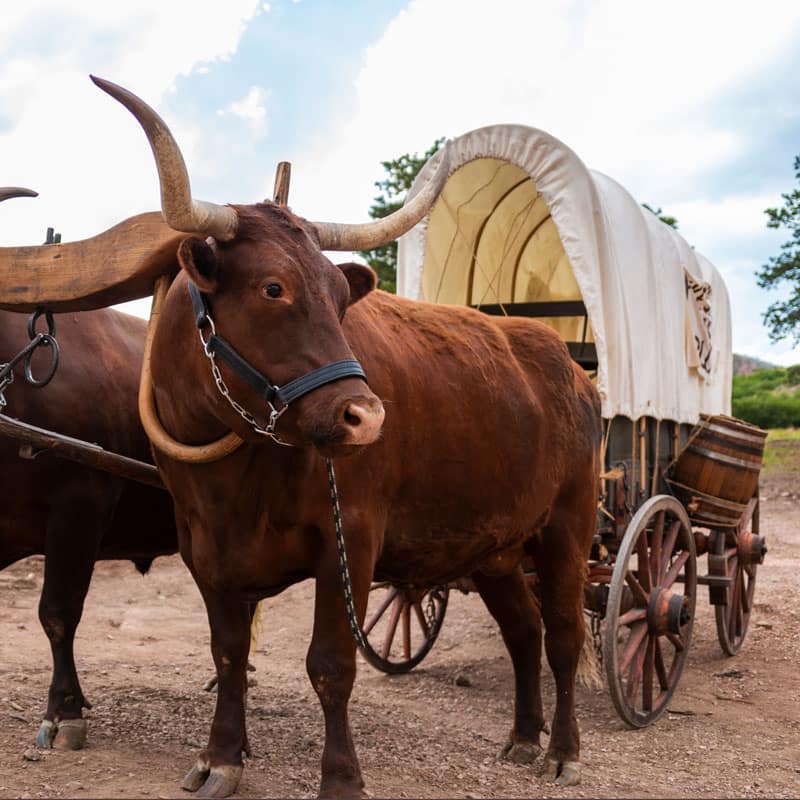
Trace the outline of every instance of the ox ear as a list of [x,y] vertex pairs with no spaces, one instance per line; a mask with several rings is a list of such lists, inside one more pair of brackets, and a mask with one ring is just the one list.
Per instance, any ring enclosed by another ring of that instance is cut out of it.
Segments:
[[192,236],[183,240],[178,249],[178,260],[181,267],[203,293],[212,293],[217,289],[219,272],[217,254],[215,249],[208,241],[198,237]]
[[356,263],[346,263],[337,265],[342,271],[347,279],[350,287],[350,305],[356,302],[375,289],[377,284],[377,275],[370,267]]

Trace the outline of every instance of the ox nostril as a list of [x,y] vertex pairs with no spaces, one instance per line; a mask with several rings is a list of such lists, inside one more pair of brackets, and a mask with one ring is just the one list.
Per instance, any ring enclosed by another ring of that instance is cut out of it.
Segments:
[[361,424],[362,420],[360,416],[356,413],[353,413],[353,406],[348,406],[344,414],[344,418],[346,423],[351,427],[355,427]]

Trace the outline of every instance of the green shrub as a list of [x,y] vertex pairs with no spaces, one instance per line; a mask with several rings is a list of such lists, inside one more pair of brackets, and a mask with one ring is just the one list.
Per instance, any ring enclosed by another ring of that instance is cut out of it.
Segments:
[[733,415],[764,428],[800,427],[800,390],[794,388],[800,385],[800,364],[787,368],[773,368],[758,370],[748,375],[737,376],[733,377],[732,398],[732,411]]
[[763,428],[777,428],[800,427],[800,392],[776,394],[762,392],[749,397],[733,398],[732,412],[734,416],[757,425]]

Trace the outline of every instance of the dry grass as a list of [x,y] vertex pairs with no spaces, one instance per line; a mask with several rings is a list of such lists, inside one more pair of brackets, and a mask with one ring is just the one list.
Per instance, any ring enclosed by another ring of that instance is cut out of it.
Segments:
[[780,471],[785,472],[800,472],[800,428],[770,429],[767,439],[764,456],[764,469],[768,472]]

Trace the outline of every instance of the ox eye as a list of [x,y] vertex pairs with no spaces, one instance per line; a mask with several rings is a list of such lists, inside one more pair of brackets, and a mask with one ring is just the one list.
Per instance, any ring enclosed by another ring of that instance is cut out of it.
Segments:
[[266,295],[271,298],[278,298],[282,296],[283,290],[280,284],[272,282],[266,285],[263,290]]

